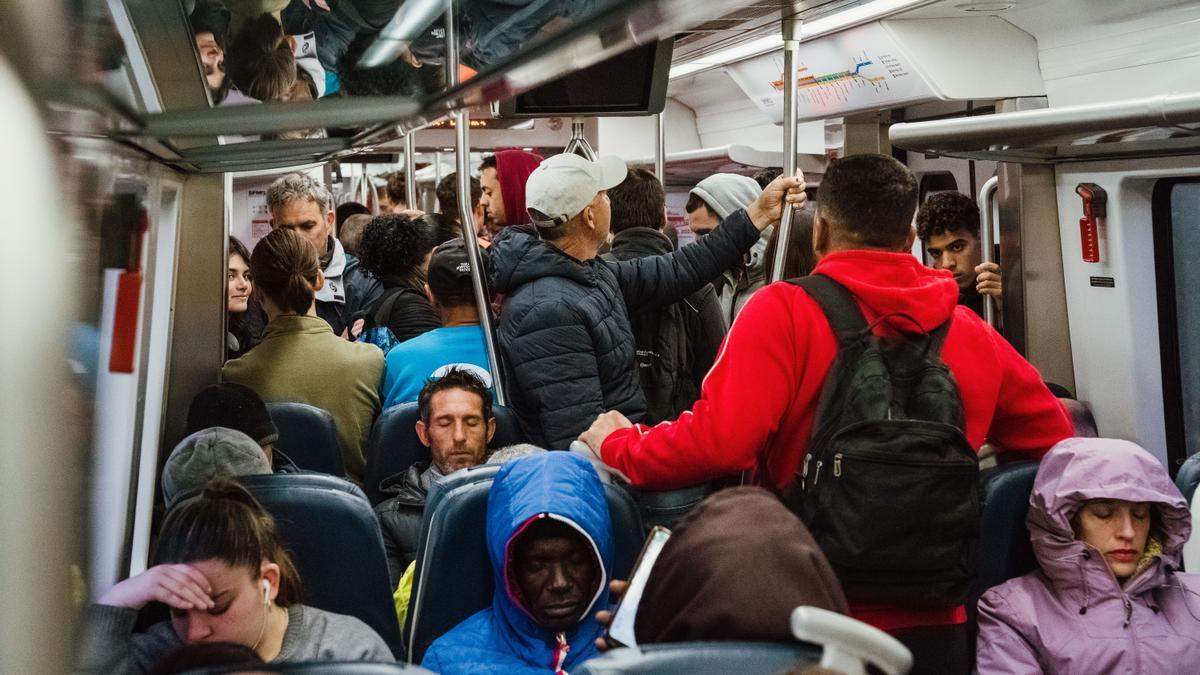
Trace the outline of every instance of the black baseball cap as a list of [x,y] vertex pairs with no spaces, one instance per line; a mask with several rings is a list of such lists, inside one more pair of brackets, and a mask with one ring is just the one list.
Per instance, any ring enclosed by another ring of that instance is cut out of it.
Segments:
[[[471,265],[464,241],[460,239],[453,239],[439,245],[432,254],[427,273],[427,282],[432,293],[437,298],[465,299],[474,297],[471,278]],[[479,253],[483,264],[483,277],[486,283],[490,260],[486,251],[481,249]]]

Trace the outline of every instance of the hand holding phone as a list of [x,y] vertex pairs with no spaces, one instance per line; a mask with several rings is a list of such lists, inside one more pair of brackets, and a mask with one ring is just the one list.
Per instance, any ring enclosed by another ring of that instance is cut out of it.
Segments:
[[651,531],[636,562],[628,583],[628,588],[621,597],[605,635],[609,642],[631,647],[637,645],[634,629],[637,609],[651,570],[657,558],[670,536],[670,531],[664,528],[655,526]]

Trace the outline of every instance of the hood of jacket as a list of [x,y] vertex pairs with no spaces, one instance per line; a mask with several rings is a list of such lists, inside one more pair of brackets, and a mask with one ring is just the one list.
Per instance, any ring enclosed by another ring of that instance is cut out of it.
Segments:
[[797,606],[806,605],[848,614],[847,602],[834,572],[805,525],[767,490],[755,487],[739,487],[719,491],[697,506],[675,530],[659,555],[650,574],[635,618],[635,632],[639,644],[694,641],[792,641],[790,615]]
[[630,260],[637,258],[668,253],[674,249],[669,238],[663,232],[647,227],[632,227],[615,234],[612,240],[610,253],[605,255],[616,261]]
[[503,150],[495,153],[497,179],[501,185],[501,194],[508,226],[528,224],[530,220],[526,207],[526,184],[530,175],[544,159],[535,153],[518,150]]
[[728,173],[719,173],[708,177],[698,183],[690,192],[703,200],[723,220],[736,210],[744,208],[759,197],[762,193],[762,188],[751,177]]
[[346,294],[342,282],[342,278],[347,266],[347,256],[341,243],[336,237],[330,237],[332,244],[329,261],[322,270],[326,282],[315,292],[316,300],[324,302],[336,302],[341,303],[345,302]]
[[1152,504],[1157,514],[1157,530],[1150,535],[1162,544],[1162,554],[1142,563],[1146,565],[1127,582],[1123,592],[1133,597],[1163,585],[1170,571],[1179,569],[1182,548],[1191,533],[1191,515],[1186,502],[1159,461],[1139,446],[1127,441],[1111,439],[1073,438],[1057,443],[1041,461],[1031,496],[1027,522],[1034,551],[1043,572],[1060,592],[1070,594],[1085,608],[1094,601],[1120,593],[1121,589],[1101,556],[1075,537],[1070,521],[1085,501],[1096,499],[1115,499]]
[[587,286],[594,286],[596,282],[596,271],[593,263],[580,261],[570,256],[548,242],[509,227],[495,239],[490,250],[492,263],[491,276],[492,290],[507,296],[526,283],[547,277],[560,277]]
[[900,315],[910,316],[926,332],[932,331],[951,317],[957,305],[958,288],[951,273],[945,270],[935,270],[924,265],[909,253],[898,253],[873,250],[850,250],[831,253],[821,258],[814,270],[813,274],[824,274],[840,283],[853,293],[859,301],[868,322],[887,315],[885,321],[892,329],[906,333],[918,332],[915,325]]
[[569,649],[561,666],[566,670],[596,654],[594,641],[601,631],[594,617],[596,608],[607,605],[614,551],[612,526],[602,483],[595,469],[584,459],[564,452],[549,452],[530,456],[505,464],[498,473],[489,492],[486,533],[489,556],[492,564],[495,587],[492,609],[497,631],[511,650],[524,661],[553,670],[557,652],[556,635],[535,622],[509,581],[510,550],[514,541],[532,524],[543,518],[552,518],[570,525],[589,541],[598,560],[601,573],[594,595],[579,623],[565,636]]

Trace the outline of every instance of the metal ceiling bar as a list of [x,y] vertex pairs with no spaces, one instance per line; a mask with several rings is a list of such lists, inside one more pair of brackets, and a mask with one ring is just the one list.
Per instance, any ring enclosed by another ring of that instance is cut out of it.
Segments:
[[1053,144],[1061,140],[1104,132],[1143,127],[1169,126],[1200,122],[1200,93],[1169,94],[1110,102],[911,123],[893,124],[888,131],[893,145],[912,151],[951,154],[958,152],[978,152],[989,148],[1001,151],[1016,148]]
[[179,153],[184,160],[192,162],[229,162],[266,157],[274,159],[300,158],[308,156],[316,156],[347,149],[349,145],[349,139],[334,138],[330,139],[298,140],[271,140],[196,147],[183,150]]
[[[471,267],[471,278],[481,328],[484,334],[485,344],[496,402],[500,405],[505,405],[507,400],[503,388],[503,380],[492,322],[490,298],[488,294],[474,220],[471,198],[469,133],[470,129],[469,110],[461,107],[453,112],[456,135],[456,177],[459,218],[465,245]],[[451,10],[445,13],[446,76],[452,90],[459,84],[459,55],[457,39],[457,23],[455,12]],[[416,177],[410,175],[410,183]]]
[[656,136],[654,164],[654,171],[656,176],[662,184],[666,185],[666,175],[665,168],[666,160],[665,137],[665,108],[664,111],[655,115],[656,129]]
[[176,138],[221,135],[250,135],[329,127],[352,127],[385,122],[417,114],[421,110],[418,102],[408,97],[400,96],[335,98],[302,103],[271,102],[254,105],[191,109],[166,112],[145,116],[139,135]]

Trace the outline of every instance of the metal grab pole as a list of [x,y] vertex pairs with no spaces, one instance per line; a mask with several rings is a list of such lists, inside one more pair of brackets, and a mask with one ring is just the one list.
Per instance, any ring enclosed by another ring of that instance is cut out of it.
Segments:
[[[459,212],[465,246],[471,266],[471,277],[480,323],[485,339],[485,344],[493,385],[498,405],[506,405],[506,400],[490,312],[490,302],[482,275],[483,269],[474,221],[471,199],[469,128],[469,110],[460,109],[452,113],[456,132],[456,177]],[[455,10],[452,3],[445,15],[445,31],[446,53],[445,65],[448,89],[459,85],[458,67],[459,59]]]
[[[986,263],[994,262],[994,233],[993,210],[999,182],[998,176],[993,176],[985,182],[978,196],[978,204],[982,218],[982,223],[980,240],[981,248],[981,262]],[[996,316],[995,299],[990,295],[985,295],[983,299],[984,320],[992,327],[996,327]]]
[[417,184],[415,174],[415,131],[409,131],[404,138],[405,181],[406,187],[406,201],[409,209],[419,209],[417,202]]
[[654,169],[656,177],[665,185],[665,164],[666,160],[665,137],[665,110],[655,115],[656,121],[656,149]]
[[[784,16],[782,23],[784,46],[784,86],[783,139],[784,143],[783,176],[793,176],[796,172],[798,110],[796,98],[798,78],[797,61],[801,21],[794,12],[792,16]],[[787,255],[793,218],[793,207],[785,202],[778,228],[774,234],[776,242],[771,278],[767,281],[772,282],[782,280],[784,273],[784,266]]]

